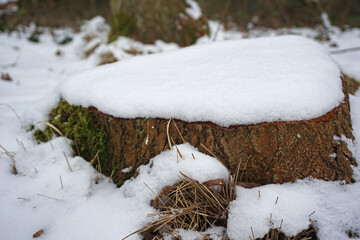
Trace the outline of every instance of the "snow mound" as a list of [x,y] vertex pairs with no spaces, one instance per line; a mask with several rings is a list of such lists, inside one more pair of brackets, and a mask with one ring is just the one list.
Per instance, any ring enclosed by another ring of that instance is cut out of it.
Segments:
[[71,104],[78,105],[85,107],[93,106],[105,113],[122,118],[175,118],[190,122],[197,121],[208,121],[224,126],[243,124],[254,124],[264,122],[306,120],[321,116],[340,104],[344,98],[340,76],[340,70],[336,64],[330,57],[327,50],[314,41],[298,36],[274,37],[218,42],[184,48],[180,50],[146,56],[142,56],[92,69],[74,76],[61,85],[61,96]]
[[101,16],[97,16],[91,19],[92,20],[85,21],[84,25],[81,26],[81,32],[83,36],[86,36],[90,38],[99,38],[102,42],[106,42],[107,40],[110,29],[109,25],[106,24],[106,20],[102,17]]

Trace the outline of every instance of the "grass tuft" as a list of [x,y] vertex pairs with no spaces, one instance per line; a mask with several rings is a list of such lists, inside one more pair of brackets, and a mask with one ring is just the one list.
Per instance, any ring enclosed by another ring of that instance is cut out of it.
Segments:
[[154,194],[156,197],[152,202],[152,206],[159,211],[147,216],[156,218],[155,220],[138,230],[124,238],[125,239],[136,233],[141,233],[147,237],[152,236],[152,239],[158,238],[161,239],[166,234],[176,235],[175,230],[179,228],[188,229],[201,232],[210,227],[217,226],[222,226],[226,227],[229,202],[235,199],[235,194],[228,191],[233,191],[236,177],[229,177],[230,182],[222,179],[218,179],[210,181],[204,183],[200,183],[180,172],[181,176],[181,181],[173,186],[164,187],[161,193],[158,195],[148,186],[144,183]]

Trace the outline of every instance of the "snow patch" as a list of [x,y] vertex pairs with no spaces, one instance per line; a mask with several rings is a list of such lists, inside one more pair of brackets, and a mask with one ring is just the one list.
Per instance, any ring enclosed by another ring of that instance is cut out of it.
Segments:
[[185,10],[187,14],[188,14],[193,18],[196,20],[200,18],[202,14],[201,8],[200,7],[198,3],[194,0],[186,0],[187,5],[191,6]]
[[328,13],[323,12],[321,15],[322,22],[324,26],[326,29],[330,29],[332,26],[327,14]]
[[315,227],[319,229],[317,234],[320,239],[348,239],[346,232],[351,229],[359,231],[360,222],[360,205],[354,206],[354,196],[360,195],[360,187],[359,182],[351,185],[340,182],[331,182],[306,179],[292,184],[288,183],[280,185],[268,185],[251,189],[245,189],[241,187],[237,187],[237,199],[231,203],[229,216],[227,233],[231,239],[247,239],[252,236],[251,229],[252,227],[256,239],[262,237],[272,228],[277,228],[282,226],[281,230],[288,236],[293,236],[306,229],[311,222],[316,220]]
[[110,29],[109,25],[106,24],[106,20],[102,17],[101,16],[97,16],[91,19],[92,20],[85,21],[85,24],[81,26],[81,34],[82,32],[83,36],[86,36],[94,38],[99,38],[102,42],[106,42],[108,38],[108,36]]

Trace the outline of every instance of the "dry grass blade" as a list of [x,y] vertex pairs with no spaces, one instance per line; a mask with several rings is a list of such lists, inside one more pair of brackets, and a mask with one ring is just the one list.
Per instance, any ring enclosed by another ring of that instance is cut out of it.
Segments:
[[22,141],[20,141],[17,137],[16,140],[21,149],[23,149],[26,153],[26,149]]
[[39,121],[35,123],[37,124],[41,123],[46,125],[48,126],[52,129],[58,134],[61,136],[64,136],[59,129],[55,127],[55,126],[48,122],[43,121]]
[[231,172],[228,168],[215,154],[202,143],[200,145],[207,151],[215,158],[226,168],[229,173],[230,175],[231,173]]
[[[290,237],[286,236],[282,231],[281,233],[281,226],[280,228],[276,228],[270,229],[268,233],[263,237],[261,238],[257,238],[257,240],[313,240],[318,239],[316,235],[316,231],[314,227],[310,224],[307,229],[299,233],[295,236]],[[255,239],[253,234],[253,238],[249,238],[251,239]]]
[[[64,137],[64,136],[58,128],[57,128],[52,124],[48,122],[43,121],[39,121],[35,123],[38,124],[44,124],[48,126],[49,127],[59,135],[63,137]],[[69,143],[65,137],[65,141],[67,145],[71,148],[72,148],[70,144]],[[45,134],[47,135],[45,132],[40,129],[38,130],[40,130]],[[51,143],[50,141],[50,143],[51,145],[53,149],[54,149],[54,148]],[[50,139],[50,137],[48,136],[49,141]]]
[[154,194],[163,205],[165,205],[165,204],[157,194],[144,182],[142,183]]
[[72,169],[69,162],[65,152],[63,152],[65,158],[69,168],[72,173]]
[[314,211],[308,216],[310,217],[316,212]]
[[[216,225],[221,226],[226,226],[226,221],[228,201],[223,195],[224,193],[200,183],[180,172],[181,176],[181,182],[172,186],[164,187],[163,191],[158,195],[149,187],[144,183],[157,198],[153,201],[153,207],[160,211],[158,212],[147,215],[150,217],[156,217],[157,219],[151,222],[142,228],[127,236],[128,237],[137,233],[146,233],[147,235],[149,231],[158,233],[157,237],[162,237],[164,232],[172,234],[172,230],[180,228],[189,229],[196,231],[204,231],[209,227]],[[224,183],[224,181],[217,181],[217,183]]]
[[62,178],[63,177],[59,176],[61,187],[63,190],[63,185]]
[[114,168],[111,173],[109,177],[108,182],[110,183],[114,173],[116,169],[117,168]]
[[8,104],[4,103],[0,103],[0,105],[6,106],[12,110],[16,116],[18,120],[19,121],[21,126],[24,127],[24,125],[20,117],[17,112],[16,112],[14,108],[13,108]]
[[30,199],[22,197],[17,197],[17,199],[26,201],[30,201]]
[[167,130],[166,128],[167,133],[168,143],[171,150],[172,150],[172,147],[170,139],[170,135],[169,131],[170,125],[172,118],[170,118],[167,124]]
[[61,200],[56,198],[44,195],[40,194],[36,194],[39,196],[50,199],[58,201],[62,201]]
[[170,137],[172,142],[173,142],[174,145],[176,149],[178,154],[179,154],[180,158],[183,158],[182,155],[177,146],[175,143],[175,142],[172,137]]
[[90,166],[93,164],[97,157],[100,150],[98,150],[91,161],[90,162]]
[[98,164],[97,167],[98,165],[98,170],[100,174],[100,179],[103,179],[102,174],[101,164],[100,161],[98,153],[97,156],[97,160]]
[[15,162],[15,158],[14,154],[13,154],[8,151],[1,145],[0,146],[4,151],[7,156],[15,163],[16,161]]
[[181,133],[177,125],[175,120],[171,121],[173,122],[175,127],[181,138],[183,142],[183,143],[187,143],[186,142]]

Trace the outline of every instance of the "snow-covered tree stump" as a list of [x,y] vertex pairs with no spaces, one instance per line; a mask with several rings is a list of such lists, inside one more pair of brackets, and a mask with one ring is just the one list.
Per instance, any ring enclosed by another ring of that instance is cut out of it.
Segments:
[[[99,141],[90,136],[90,143],[80,143],[80,152],[89,147],[95,154],[97,146],[101,146],[103,159],[101,166],[102,172],[112,176],[115,182],[121,185],[124,180],[135,175],[138,167],[168,148],[170,143],[180,144],[186,141],[203,152],[215,156],[234,173],[239,169],[240,181],[262,184],[289,182],[312,176],[319,179],[352,181],[352,165],[356,164],[347,145],[353,141],[347,86],[337,66],[320,45],[308,39],[290,36],[250,40],[228,41],[186,48],[182,50],[142,57],[138,57],[79,74],[62,85],[61,92],[62,98],[71,104],[80,106],[91,118],[99,130],[92,131]],[[71,128],[70,121],[75,123],[77,129],[84,129],[76,123],[76,119],[67,109],[53,113],[54,125],[61,120],[64,128]],[[78,135],[81,141],[87,138],[68,129],[69,135]]]
[[[237,167],[240,163],[240,171],[241,181],[263,184],[291,182],[297,179],[302,179],[310,176],[315,178],[327,180],[344,180],[348,183],[352,181],[352,172],[351,164],[356,164],[348,148],[344,139],[353,139],[348,96],[343,103],[323,116],[309,120],[303,121],[265,123],[251,125],[243,125],[227,127],[222,127],[209,122],[188,122],[172,119],[176,124],[170,122],[169,134],[176,144],[184,143],[176,127],[177,126],[185,141],[198,148],[201,152],[211,155],[210,151],[214,154],[235,174]],[[143,118],[133,119],[116,118],[100,112],[94,108],[87,109],[91,113],[104,131],[108,142],[109,151],[112,161],[121,169],[131,168],[129,172],[125,174],[118,170],[113,178],[115,182],[122,182],[125,175],[128,177],[134,175],[139,166],[148,162],[152,158],[169,148],[167,133],[167,125],[170,119],[147,119]],[[110,168],[114,164],[109,162],[106,168]]]

